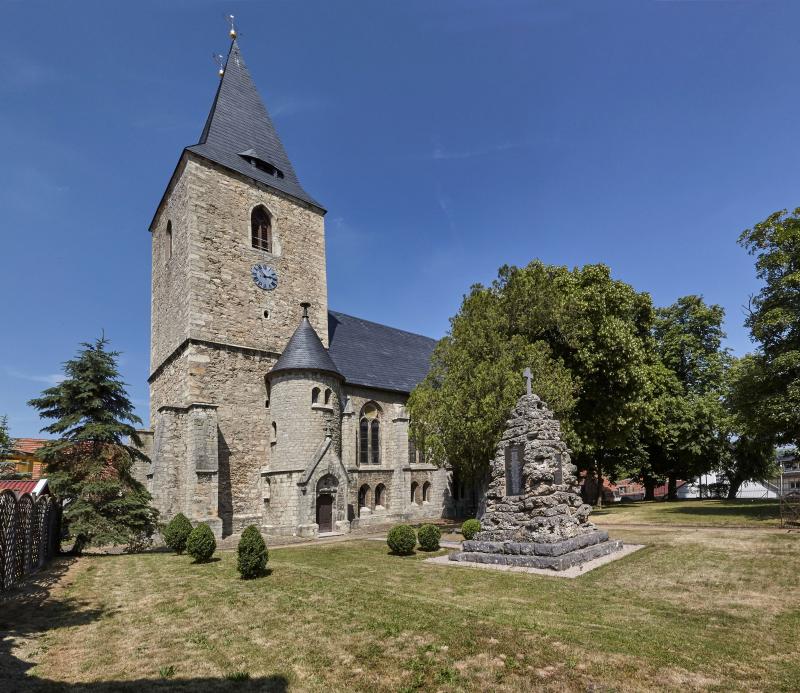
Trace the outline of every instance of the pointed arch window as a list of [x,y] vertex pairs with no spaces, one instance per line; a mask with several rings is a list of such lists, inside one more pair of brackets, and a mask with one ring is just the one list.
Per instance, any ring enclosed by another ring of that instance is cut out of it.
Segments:
[[364,465],[370,464],[377,465],[381,464],[381,448],[380,417],[381,411],[377,404],[373,402],[369,402],[362,408],[359,420],[359,464]]
[[252,210],[251,217],[251,238],[253,247],[268,252],[272,252],[272,231],[271,216],[263,205],[258,205]]
[[430,482],[426,481],[423,485],[422,490],[422,497],[423,503],[430,502],[431,490],[432,486]]

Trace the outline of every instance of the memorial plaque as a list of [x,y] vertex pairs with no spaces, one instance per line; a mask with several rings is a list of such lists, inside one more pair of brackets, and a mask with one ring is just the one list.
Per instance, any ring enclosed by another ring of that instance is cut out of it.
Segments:
[[559,485],[563,484],[563,463],[561,454],[556,454],[557,465],[554,471],[554,485]]
[[506,496],[517,496],[522,494],[522,466],[523,466],[521,445],[514,444],[507,447],[505,453],[506,457],[505,462],[506,492]]

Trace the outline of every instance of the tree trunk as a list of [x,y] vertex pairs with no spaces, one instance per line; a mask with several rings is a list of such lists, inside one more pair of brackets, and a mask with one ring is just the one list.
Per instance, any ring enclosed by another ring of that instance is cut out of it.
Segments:
[[651,501],[655,500],[655,494],[656,480],[652,478],[645,478],[644,481],[645,492],[644,501]]
[[603,484],[602,471],[602,467],[599,455],[596,464],[597,486],[595,501],[595,507],[602,508],[602,488]]
[[88,543],[88,539],[85,535],[79,534],[76,538],[72,548],[69,554],[76,556],[80,556],[83,550]]
[[673,475],[668,476],[668,483],[667,498],[669,501],[673,501],[677,499],[677,478]]
[[732,480],[730,483],[727,495],[727,500],[735,500],[738,492],[743,482],[740,480]]

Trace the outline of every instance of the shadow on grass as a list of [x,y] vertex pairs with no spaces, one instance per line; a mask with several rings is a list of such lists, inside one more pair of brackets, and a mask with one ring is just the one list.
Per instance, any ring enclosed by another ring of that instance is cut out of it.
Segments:
[[750,502],[734,501],[727,503],[723,501],[708,501],[710,505],[684,505],[679,501],[665,503],[664,512],[679,514],[688,516],[707,517],[739,517],[743,519],[760,520],[774,520],[779,519],[779,504],[775,501],[754,501]]
[[0,691],[17,692],[29,691],[38,692],[84,691],[88,693],[120,692],[127,693],[156,690],[181,691],[203,693],[221,691],[266,691],[272,693],[280,693],[288,690],[288,679],[282,675],[248,678],[233,676],[229,678],[160,678],[125,681],[102,681],[72,684],[35,677],[30,671],[36,665],[18,658],[15,650],[27,640],[38,638],[50,630],[81,626],[111,615],[114,611],[92,608],[85,602],[62,595],[53,598],[52,591],[78,558],[60,557],[54,560],[48,568],[35,574],[25,583],[0,596]]

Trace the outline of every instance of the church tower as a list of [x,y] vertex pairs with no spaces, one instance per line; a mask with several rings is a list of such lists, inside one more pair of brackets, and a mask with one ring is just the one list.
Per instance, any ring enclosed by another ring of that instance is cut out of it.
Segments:
[[253,82],[234,37],[208,118],[197,143],[184,149],[150,227],[152,238],[152,289],[150,395],[153,442],[148,482],[156,505],[166,519],[181,511],[194,521],[208,522],[219,536],[239,531],[247,524],[263,525],[270,492],[266,473],[270,466],[272,417],[269,374],[297,327],[301,303],[310,304],[307,321],[324,347],[328,347],[328,318],[324,221],[325,210],[303,189]]

